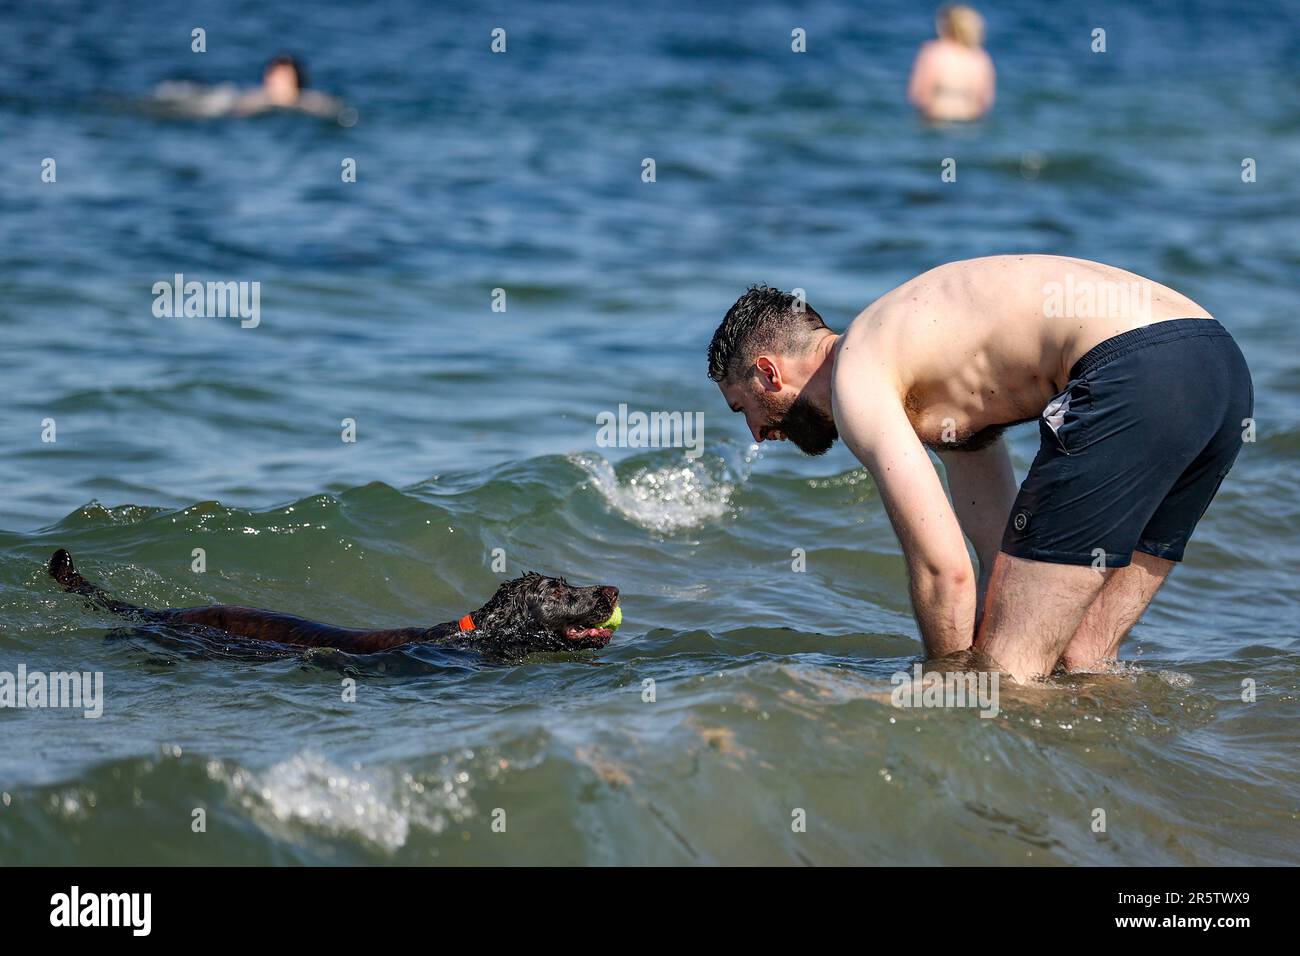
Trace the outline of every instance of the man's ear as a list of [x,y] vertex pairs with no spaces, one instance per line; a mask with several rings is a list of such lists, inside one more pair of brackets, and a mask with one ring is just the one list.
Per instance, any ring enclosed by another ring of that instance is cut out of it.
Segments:
[[772,358],[766,355],[759,355],[755,362],[759,377],[767,391],[780,391],[783,386],[783,377],[780,369]]

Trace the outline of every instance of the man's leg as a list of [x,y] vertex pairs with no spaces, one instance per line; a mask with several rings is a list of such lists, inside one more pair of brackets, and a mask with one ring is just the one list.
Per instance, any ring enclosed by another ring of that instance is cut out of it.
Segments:
[[1146,609],[1174,566],[1174,562],[1137,551],[1133,555],[1131,565],[1106,571],[1104,585],[1086,612],[1078,628],[1066,647],[1060,662],[1068,671],[1095,670],[1101,663],[1115,659],[1121,642]]
[[1086,613],[1103,587],[1104,579],[1091,566],[1048,563],[1015,557],[1006,553],[999,553],[994,563],[985,601],[985,612],[974,647],[997,663],[1000,669],[1020,682],[1049,674],[1075,634]]

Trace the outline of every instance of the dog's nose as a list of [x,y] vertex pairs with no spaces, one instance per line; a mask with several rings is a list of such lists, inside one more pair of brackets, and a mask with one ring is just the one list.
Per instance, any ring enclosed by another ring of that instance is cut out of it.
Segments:
[[600,590],[605,597],[611,602],[611,605],[617,601],[619,596],[619,592],[618,588],[611,586],[602,586]]

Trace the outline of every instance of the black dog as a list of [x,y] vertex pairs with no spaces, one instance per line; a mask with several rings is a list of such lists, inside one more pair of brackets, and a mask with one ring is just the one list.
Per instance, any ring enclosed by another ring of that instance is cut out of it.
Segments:
[[83,595],[97,606],[140,623],[186,629],[216,631],[236,637],[299,647],[330,647],[357,654],[373,653],[412,643],[427,643],[475,651],[503,659],[518,659],[530,653],[602,648],[608,644],[614,632],[597,626],[608,620],[618,602],[618,589],[610,586],[573,587],[561,578],[552,578],[531,572],[501,585],[487,604],[456,621],[420,628],[369,630],[337,627],[286,614],[238,606],[220,605],[175,609],[149,609],[118,601],[77,572],[67,551],[59,548],[51,558],[48,571],[66,590]]

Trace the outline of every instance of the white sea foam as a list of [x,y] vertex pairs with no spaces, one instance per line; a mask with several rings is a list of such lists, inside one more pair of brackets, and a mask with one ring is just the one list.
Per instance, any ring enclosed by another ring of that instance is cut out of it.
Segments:
[[444,781],[428,781],[410,774],[360,768],[345,769],[311,752],[298,754],[261,772],[240,769],[229,771],[217,761],[209,763],[209,775],[223,781],[260,824],[271,832],[304,828],[333,837],[354,838],[390,852],[404,846],[414,826],[439,834],[451,822],[473,814],[468,798],[468,773],[454,773]]
[[655,467],[642,466],[621,480],[608,461],[597,455],[582,452],[570,458],[590,476],[592,485],[614,509],[633,522],[651,531],[666,533],[699,526],[722,517],[730,511],[730,500],[736,485],[722,459],[683,460],[679,463]]

